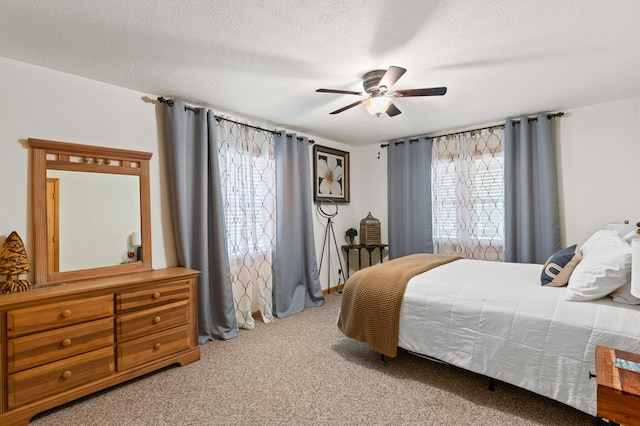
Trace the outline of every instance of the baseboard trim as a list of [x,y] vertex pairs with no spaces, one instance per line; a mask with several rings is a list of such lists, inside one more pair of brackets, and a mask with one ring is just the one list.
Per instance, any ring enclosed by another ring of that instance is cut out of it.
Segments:
[[335,293],[341,291],[344,287],[345,284],[343,283],[338,283],[337,285],[328,289],[323,289],[323,295],[326,295],[330,293]]

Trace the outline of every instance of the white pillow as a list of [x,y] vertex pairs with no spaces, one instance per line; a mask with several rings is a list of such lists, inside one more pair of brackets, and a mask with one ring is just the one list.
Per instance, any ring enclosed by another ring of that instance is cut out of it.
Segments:
[[631,293],[631,281],[629,281],[621,287],[610,294],[610,296],[614,302],[622,303],[627,304],[631,304],[635,305],[640,304],[640,298],[635,297]]
[[620,235],[617,231],[604,229],[596,232],[584,243],[580,249],[584,258],[576,267],[569,280],[565,300],[572,301],[586,301],[598,299],[608,295],[624,285],[629,279],[631,268],[631,246]]

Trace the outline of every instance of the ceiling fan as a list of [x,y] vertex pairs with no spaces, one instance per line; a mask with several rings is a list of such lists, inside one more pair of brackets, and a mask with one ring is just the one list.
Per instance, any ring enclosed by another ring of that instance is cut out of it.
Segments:
[[[394,105],[388,91],[400,78],[407,70],[396,66],[391,66],[386,70],[374,70],[366,73],[363,77],[363,86],[366,92],[361,92],[345,90],[327,89],[317,89],[316,92],[326,93],[349,94],[361,96],[368,95],[368,97],[352,103],[330,113],[331,114],[337,114],[361,104],[372,114],[378,116],[385,112],[391,117],[398,115],[402,112]],[[443,96],[447,91],[446,87],[399,90],[392,93],[392,97]]]

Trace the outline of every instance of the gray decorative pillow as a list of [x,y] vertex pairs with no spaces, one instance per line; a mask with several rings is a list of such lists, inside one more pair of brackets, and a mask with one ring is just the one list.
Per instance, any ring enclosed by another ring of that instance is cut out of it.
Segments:
[[[562,249],[553,254],[545,263],[541,275],[541,285],[545,286],[551,284],[559,275],[562,271],[569,263],[575,255],[577,245],[572,245],[572,246]],[[566,282],[554,282],[551,286],[562,286],[568,284],[568,275]],[[561,275],[567,275],[566,273]]]

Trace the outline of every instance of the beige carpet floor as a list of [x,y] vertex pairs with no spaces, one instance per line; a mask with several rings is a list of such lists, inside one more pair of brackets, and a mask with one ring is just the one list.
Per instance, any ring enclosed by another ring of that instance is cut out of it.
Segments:
[[162,425],[491,425],[592,425],[593,417],[559,403],[501,382],[496,382],[496,391],[489,391],[487,378],[450,366],[427,360],[401,351],[397,358],[382,362],[379,355],[363,344],[344,337],[335,326],[341,295],[333,293],[327,296],[327,304],[269,324],[258,323],[256,330],[242,332],[233,340],[211,342],[201,346],[202,360],[184,367],[171,367],[38,415],[31,420],[33,425],[115,425],[119,426]]

